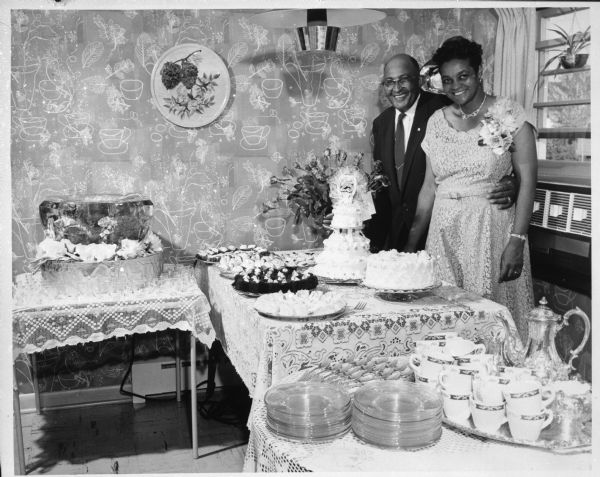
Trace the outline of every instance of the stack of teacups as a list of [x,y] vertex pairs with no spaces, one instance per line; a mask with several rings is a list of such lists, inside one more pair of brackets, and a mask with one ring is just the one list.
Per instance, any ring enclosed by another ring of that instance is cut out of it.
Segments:
[[441,437],[442,409],[442,404],[439,393],[430,387],[422,384],[403,381],[380,381],[366,384],[354,393],[352,417],[352,429],[356,436],[369,443],[384,447],[399,448],[415,448],[427,446],[437,441]]
[[478,355],[469,355],[457,357],[454,364],[445,367],[440,373],[438,381],[444,404],[444,410],[448,418],[455,421],[467,421],[471,413],[471,404],[475,380],[481,378],[489,378],[493,370],[493,356],[485,354]]
[[440,373],[446,369],[454,368],[458,371],[470,370],[471,375],[484,370],[488,371],[489,366],[493,363],[493,357],[485,354],[485,345],[475,343],[469,340],[459,337],[453,332],[430,334],[424,340],[416,342],[416,352],[409,357],[409,365],[415,374],[415,382],[425,383],[433,387],[438,386]]
[[537,440],[542,430],[552,422],[554,416],[552,411],[547,407],[554,401],[555,393],[550,387],[544,386],[537,380],[533,378],[511,381],[502,392],[506,402],[506,414],[510,431],[513,438],[520,440],[533,441]]
[[266,392],[264,400],[267,412],[266,421],[269,428],[275,433],[282,437],[306,442],[328,440],[342,435],[350,429],[352,407],[350,395],[336,385],[328,383],[302,381],[273,386]]

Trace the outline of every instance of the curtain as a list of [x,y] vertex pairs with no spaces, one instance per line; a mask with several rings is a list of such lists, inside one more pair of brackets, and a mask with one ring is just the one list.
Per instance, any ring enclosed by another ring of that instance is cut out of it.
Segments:
[[534,8],[496,8],[495,10],[499,17],[496,38],[493,90],[495,95],[509,97],[523,105],[530,121],[534,125],[536,116],[533,106],[535,95],[535,88],[538,72],[535,46],[536,38],[536,16]]

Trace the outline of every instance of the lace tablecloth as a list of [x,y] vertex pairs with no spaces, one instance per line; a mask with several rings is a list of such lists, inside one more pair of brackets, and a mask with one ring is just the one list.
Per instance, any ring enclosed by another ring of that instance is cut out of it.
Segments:
[[209,315],[210,306],[206,297],[200,290],[190,269],[166,267],[164,272],[156,282],[140,290],[124,290],[123,293],[72,297],[53,296],[38,275],[25,274],[19,278],[13,293],[13,333],[14,353],[33,353],[56,347],[103,340],[127,335],[173,329],[189,331],[202,343],[210,346],[216,337]]
[[327,443],[305,444],[284,440],[274,435],[266,426],[266,410],[262,400],[255,405],[251,428],[251,438],[248,445],[244,468],[244,472],[296,472],[307,471],[330,472],[367,472],[386,471],[423,472],[444,472],[453,471],[461,475],[465,472],[503,472],[511,472],[515,475],[524,475],[525,471],[552,472],[568,471],[570,476],[579,471],[592,471],[592,453],[561,455],[544,450],[492,441],[466,435],[445,426],[439,441],[430,447],[412,451],[379,448],[362,442],[351,431],[342,437]]
[[[290,374],[328,359],[344,359],[351,360],[380,355],[393,356],[410,354],[414,348],[414,342],[433,332],[452,330],[467,338],[486,343],[489,352],[497,350],[505,335],[503,319],[516,334],[514,322],[508,310],[503,306],[452,286],[442,286],[413,301],[403,302],[388,302],[376,297],[374,291],[363,287],[343,285],[326,285],[321,287],[340,292],[345,297],[349,311],[339,319],[320,321],[285,321],[262,317],[253,309],[254,299],[241,295],[232,288],[232,280],[221,277],[217,266],[200,265],[200,281],[211,302],[211,315],[217,337],[254,399],[261,399],[268,387]],[[367,302],[363,310],[353,309],[358,302]]]

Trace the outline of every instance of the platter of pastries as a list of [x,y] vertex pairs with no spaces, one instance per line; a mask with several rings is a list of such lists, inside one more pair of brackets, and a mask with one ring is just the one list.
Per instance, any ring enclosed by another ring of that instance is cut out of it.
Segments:
[[238,246],[228,245],[230,246],[212,247],[200,251],[196,254],[196,258],[201,262],[209,265],[220,262],[222,258],[237,252],[258,254],[262,256],[268,254],[268,252],[265,248],[259,247],[253,244],[248,245],[244,244]]
[[319,252],[315,251],[297,250],[292,251],[276,252],[273,254],[280,258],[284,261],[286,267],[308,268],[314,266],[315,262],[315,257]]
[[255,308],[257,312],[263,316],[271,318],[294,320],[331,319],[341,316],[345,312],[346,304],[339,294],[332,292],[325,292],[318,290],[301,290],[295,293],[291,292],[279,292],[260,296],[255,303]]
[[233,278],[239,274],[256,269],[275,269],[280,270],[285,268],[285,263],[281,258],[273,255],[262,254],[262,252],[250,251],[237,251],[224,255],[220,260],[218,266],[220,274],[227,278]]

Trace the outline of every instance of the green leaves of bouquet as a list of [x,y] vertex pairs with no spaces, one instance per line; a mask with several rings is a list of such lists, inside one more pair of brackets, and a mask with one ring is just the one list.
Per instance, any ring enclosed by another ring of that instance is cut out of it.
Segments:
[[[166,89],[170,91],[174,90],[175,95],[165,98],[164,106],[168,108],[170,113],[176,114],[181,118],[190,116],[197,113],[202,114],[206,108],[213,106],[215,101],[214,91],[218,84],[216,80],[220,77],[219,73],[212,73],[208,74],[204,73],[200,77],[198,67],[189,59],[195,54],[202,50],[196,50],[185,57],[172,62],[166,61],[161,70],[161,80]],[[181,84],[184,88],[178,88]]]
[[[311,153],[303,164],[296,160],[293,169],[287,167],[283,168],[281,177],[271,176],[271,184],[281,188],[275,201],[268,201],[263,204],[263,214],[278,208],[280,203],[285,201],[294,214],[295,224],[299,223],[303,219],[309,219],[314,223],[313,228],[319,230],[324,229],[323,220],[332,210],[332,202],[330,196],[329,180],[339,168],[347,166],[362,168],[363,153],[349,155],[344,151],[328,149],[320,156]],[[373,166],[373,171],[368,176],[368,188],[372,191],[377,191],[389,185],[389,180],[383,173],[383,166],[381,161],[376,161]]]

